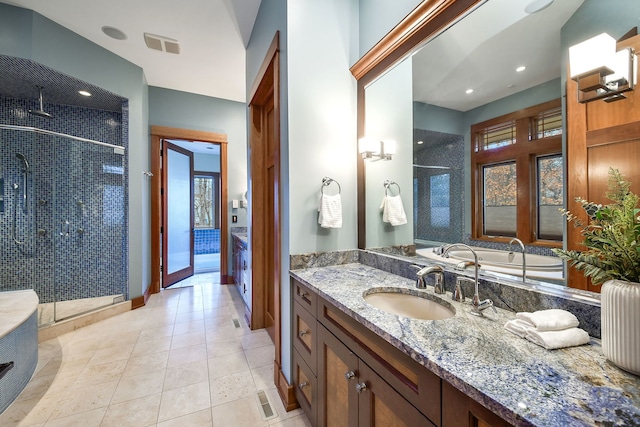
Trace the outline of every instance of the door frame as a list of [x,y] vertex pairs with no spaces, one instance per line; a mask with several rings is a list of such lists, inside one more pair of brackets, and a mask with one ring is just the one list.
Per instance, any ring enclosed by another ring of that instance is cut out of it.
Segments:
[[185,129],[160,126],[151,126],[151,155],[150,159],[151,165],[151,231],[150,235],[151,243],[151,282],[148,293],[145,294],[145,304],[149,294],[160,292],[160,278],[162,210],[162,174],[161,139],[172,139],[214,143],[220,145],[220,185],[221,189],[220,200],[221,206],[220,227],[221,231],[220,278],[222,284],[233,283],[228,274],[228,221],[227,202],[228,198],[227,179],[227,135],[218,133]]

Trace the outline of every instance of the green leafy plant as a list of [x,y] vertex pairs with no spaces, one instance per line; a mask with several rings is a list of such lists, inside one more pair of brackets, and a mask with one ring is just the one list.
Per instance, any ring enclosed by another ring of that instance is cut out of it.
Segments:
[[606,205],[596,204],[580,198],[576,198],[590,218],[589,223],[585,224],[571,212],[561,209],[561,211],[575,227],[582,227],[583,245],[588,249],[584,251],[557,249],[553,249],[553,252],[592,279],[593,284],[601,284],[607,280],[616,279],[631,282],[640,283],[640,210],[639,205],[640,197],[630,191],[631,184],[617,169],[609,168],[609,174],[607,198],[614,203]]

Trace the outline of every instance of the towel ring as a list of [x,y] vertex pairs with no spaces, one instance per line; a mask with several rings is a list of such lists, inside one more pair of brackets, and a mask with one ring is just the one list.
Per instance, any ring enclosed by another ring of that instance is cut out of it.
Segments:
[[395,185],[397,187],[398,191],[398,195],[400,195],[401,191],[399,184],[393,181],[389,180],[385,180],[383,184],[385,188],[385,195],[389,195],[390,187],[391,185]]
[[328,186],[332,183],[335,183],[338,187],[338,194],[342,193],[341,192],[341,187],[339,183],[335,180],[331,178],[327,177],[323,177],[322,182],[321,193],[324,194],[324,188]]

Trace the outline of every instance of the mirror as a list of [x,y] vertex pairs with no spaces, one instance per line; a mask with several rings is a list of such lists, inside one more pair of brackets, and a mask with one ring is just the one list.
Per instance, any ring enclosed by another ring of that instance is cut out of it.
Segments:
[[[365,195],[365,247],[370,249],[402,245],[432,246],[442,243],[464,242],[475,246],[476,241],[469,242],[471,227],[470,127],[474,124],[564,96],[568,46],[603,31],[608,31],[616,38],[626,33],[634,24],[601,19],[602,8],[593,0],[558,0],[536,13],[525,13],[525,5],[539,2],[504,0],[487,0],[450,28],[429,40],[406,57],[380,76],[367,75],[364,81],[369,83],[364,89],[364,118],[361,133],[372,139],[396,139],[397,148],[392,160],[365,161],[362,190]],[[389,179],[398,184],[407,220],[407,225],[393,226],[382,221],[381,200],[385,194],[383,183]],[[426,199],[419,196],[421,182],[429,184],[432,196]],[[537,254],[548,254],[549,248],[534,248]],[[524,71],[515,72],[519,65],[527,66]]]

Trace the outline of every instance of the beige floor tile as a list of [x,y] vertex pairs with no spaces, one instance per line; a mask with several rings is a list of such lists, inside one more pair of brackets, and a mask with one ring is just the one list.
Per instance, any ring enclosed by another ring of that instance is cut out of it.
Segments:
[[209,374],[210,379],[217,378],[234,373],[249,370],[249,367],[244,352],[238,352],[230,354],[211,358],[208,360]]
[[252,332],[251,334],[244,335],[240,337],[243,349],[247,350],[262,347],[269,345],[274,345],[265,329],[261,329]]
[[222,356],[244,351],[238,337],[234,338],[217,341],[207,342],[206,348],[209,358]]
[[207,347],[203,344],[193,346],[171,350],[170,349],[169,356],[167,366],[168,368],[180,365],[181,364],[194,362],[207,359]]
[[157,421],[161,397],[161,393],[130,400],[121,403],[109,405],[102,421],[101,427],[131,427],[154,426]]
[[131,354],[131,357],[137,357],[157,353],[165,352],[171,349],[170,348],[172,338],[171,336],[162,337],[153,339],[138,340]]
[[50,420],[53,419],[68,417],[81,412],[85,412],[106,407],[109,403],[116,387],[118,384],[118,380],[100,384],[66,391],[63,398],[55,409],[51,415]]
[[133,344],[124,344],[121,346],[116,346],[100,349],[95,352],[89,361],[87,365],[93,365],[104,364],[102,363],[118,360],[127,360],[130,356],[134,346]]
[[207,343],[225,340],[234,339],[238,336],[238,332],[232,322],[230,324],[223,326],[214,327],[206,330],[206,339]]
[[86,366],[95,352],[96,351],[89,351],[89,352],[69,354],[60,354],[49,360],[48,363],[34,376],[43,376],[82,369]]
[[175,322],[173,334],[174,336],[182,334],[195,333],[202,333],[205,331],[204,322],[202,319],[198,320],[191,320],[181,319],[180,318],[181,322]]
[[163,351],[165,352],[147,354],[142,356],[132,357],[129,359],[124,372],[124,376],[134,376],[154,371],[166,369],[169,355],[169,351]]
[[260,413],[256,396],[248,396],[213,407],[212,409],[213,427],[236,426],[248,426],[255,427],[266,426],[269,424],[264,421]]
[[311,423],[310,423],[308,418],[303,414],[283,420],[277,420],[273,422],[270,422],[269,426],[278,427],[311,427]]
[[140,336],[138,343],[141,341],[152,340],[165,337],[171,337],[173,333],[173,323],[165,325],[157,326],[152,328],[141,331]]
[[248,396],[257,391],[250,371],[243,371],[210,380],[211,398],[212,406],[214,406],[229,402],[240,398]]
[[40,425],[45,423],[56,407],[61,397],[61,396],[54,398],[46,397],[15,401],[0,416],[0,425],[4,427]]
[[204,360],[194,362],[175,366],[167,369],[166,371],[163,390],[166,391],[183,387],[187,385],[195,384],[203,381],[203,379],[207,377],[208,372],[207,361]]
[[212,409],[208,408],[203,410],[199,411],[183,416],[171,419],[157,424],[157,427],[183,427],[187,426],[192,427],[213,427],[211,410]]
[[273,362],[271,364],[257,368],[251,369],[251,373],[257,390],[275,388],[274,377],[274,367]]
[[209,408],[211,404],[209,393],[209,382],[205,381],[199,383],[164,392],[162,396],[159,413],[158,422],[162,422],[174,418],[200,411]]
[[117,360],[112,362],[96,365],[92,365],[85,367],[76,380],[73,385],[74,388],[80,388],[104,383],[120,379],[123,373],[127,363],[127,360]]
[[165,369],[156,371],[144,373],[145,374],[122,378],[119,383],[111,400],[111,404],[114,404],[138,398],[155,394],[161,392],[164,383]]
[[205,343],[205,335],[204,330],[203,332],[189,333],[177,335],[173,335],[171,346],[171,350],[188,347],[190,347]]
[[76,413],[63,417],[55,419],[51,419],[44,424],[45,427],[69,427],[73,426],[92,427],[98,427],[100,426],[106,410],[106,406],[101,408],[93,409],[92,410]]
[[244,351],[250,368],[254,368],[263,366],[268,365],[273,365],[275,357],[275,349],[273,345],[267,345],[269,346],[255,348]]
[[300,408],[293,410],[287,412],[284,406],[280,397],[277,389],[274,387],[265,390],[272,408],[277,415],[277,417],[268,422],[273,423],[278,422],[290,418],[296,417],[302,415],[306,418],[302,409]]

